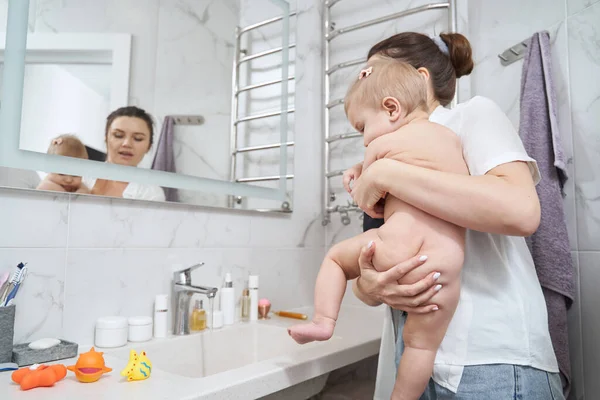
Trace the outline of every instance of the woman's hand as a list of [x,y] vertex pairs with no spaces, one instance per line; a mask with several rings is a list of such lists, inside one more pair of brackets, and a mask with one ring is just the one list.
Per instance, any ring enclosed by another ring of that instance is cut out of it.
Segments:
[[382,174],[386,173],[389,163],[397,163],[399,162],[387,159],[380,159],[373,163],[356,178],[350,193],[355,203],[366,213],[373,218],[383,218],[383,200],[387,194],[386,190],[382,187],[380,178]]
[[346,170],[343,175],[343,185],[347,192],[351,193],[352,188],[351,190],[350,183],[354,180],[355,180],[359,178],[362,172],[363,164],[363,162],[361,162]]
[[354,284],[353,289],[356,296],[368,305],[386,304],[393,308],[412,313],[422,314],[438,310],[438,306],[434,304],[426,304],[442,287],[435,282],[439,279],[440,274],[436,272],[431,273],[421,280],[411,285],[400,285],[397,281],[409,272],[425,263],[427,256],[418,255],[397,265],[385,272],[377,272],[372,263],[372,259],[375,249],[375,243],[371,242],[369,246],[364,247],[361,251],[359,259],[361,274]]

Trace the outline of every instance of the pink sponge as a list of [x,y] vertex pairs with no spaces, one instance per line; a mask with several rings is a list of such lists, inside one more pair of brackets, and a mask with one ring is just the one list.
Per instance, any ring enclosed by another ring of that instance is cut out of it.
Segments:
[[258,303],[259,306],[270,306],[271,304],[269,300],[265,298],[261,299],[260,299]]

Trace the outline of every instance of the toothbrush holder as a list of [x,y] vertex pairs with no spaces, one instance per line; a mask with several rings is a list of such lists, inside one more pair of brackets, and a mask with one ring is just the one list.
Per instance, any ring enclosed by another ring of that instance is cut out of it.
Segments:
[[0,332],[3,332],[0,336],[0,363],[8,363],[12,361],[14,329],[16,305],[12,305],[7,307],[0,307]]

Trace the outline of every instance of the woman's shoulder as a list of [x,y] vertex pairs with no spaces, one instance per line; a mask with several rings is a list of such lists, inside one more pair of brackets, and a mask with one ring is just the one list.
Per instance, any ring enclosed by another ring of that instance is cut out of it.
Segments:
[[477,95],[473,97],[465,102],[460,103],[456,108],[462,110],[467,113],[475,113],[479,115],[483,112],[490,113],[498,113],[504,114],[496,102],[489,98],[482,96]]
[[160,201],[165,201],[165,196],[164,192],[160,186],[153,185],[139,184],[141,183],[130,182],[122,196],[126,198],[141,200]]

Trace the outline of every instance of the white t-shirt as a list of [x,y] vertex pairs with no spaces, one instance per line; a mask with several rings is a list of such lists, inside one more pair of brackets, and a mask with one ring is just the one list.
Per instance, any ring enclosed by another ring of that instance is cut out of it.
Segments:
[[[126,199],[144,200],[151,201],[165,201],[165,196],[164,192],[161,187],[152,185],[145,185],[133,182],[130,182],[125,189],[123,193],[122,197]],[[91,191],[94,186],[97,180],[93,178],[84,178],[83,182]]]
[[[546,305],[531,256],[524,238],[500,235],[467,230],[466,241],[466,257],[462,272],[462,284],[459,303],[436,357],[433,375],[434,382],[456,393],[465,365],[496,364],[500,363],[529,366],[550,372],[559,372],[548,329]],[[472,175],[483,175],[499,165],[515,161],[526,161],[537,185],[539,174],[536,162],[528,156],[518,135],[508,118],[493,101],[478,96],[451,109],[439,107],[431,114],[430,120],[448,127],[460,136],[465,160]],[[394,337],[384,330],[381,355],[390,352],[389,341]],[[378,382],[378,386],[389,387],[388,376],[379,375],[383,382]],[[380,365],[389,366],[389,361],[380,361]]]

